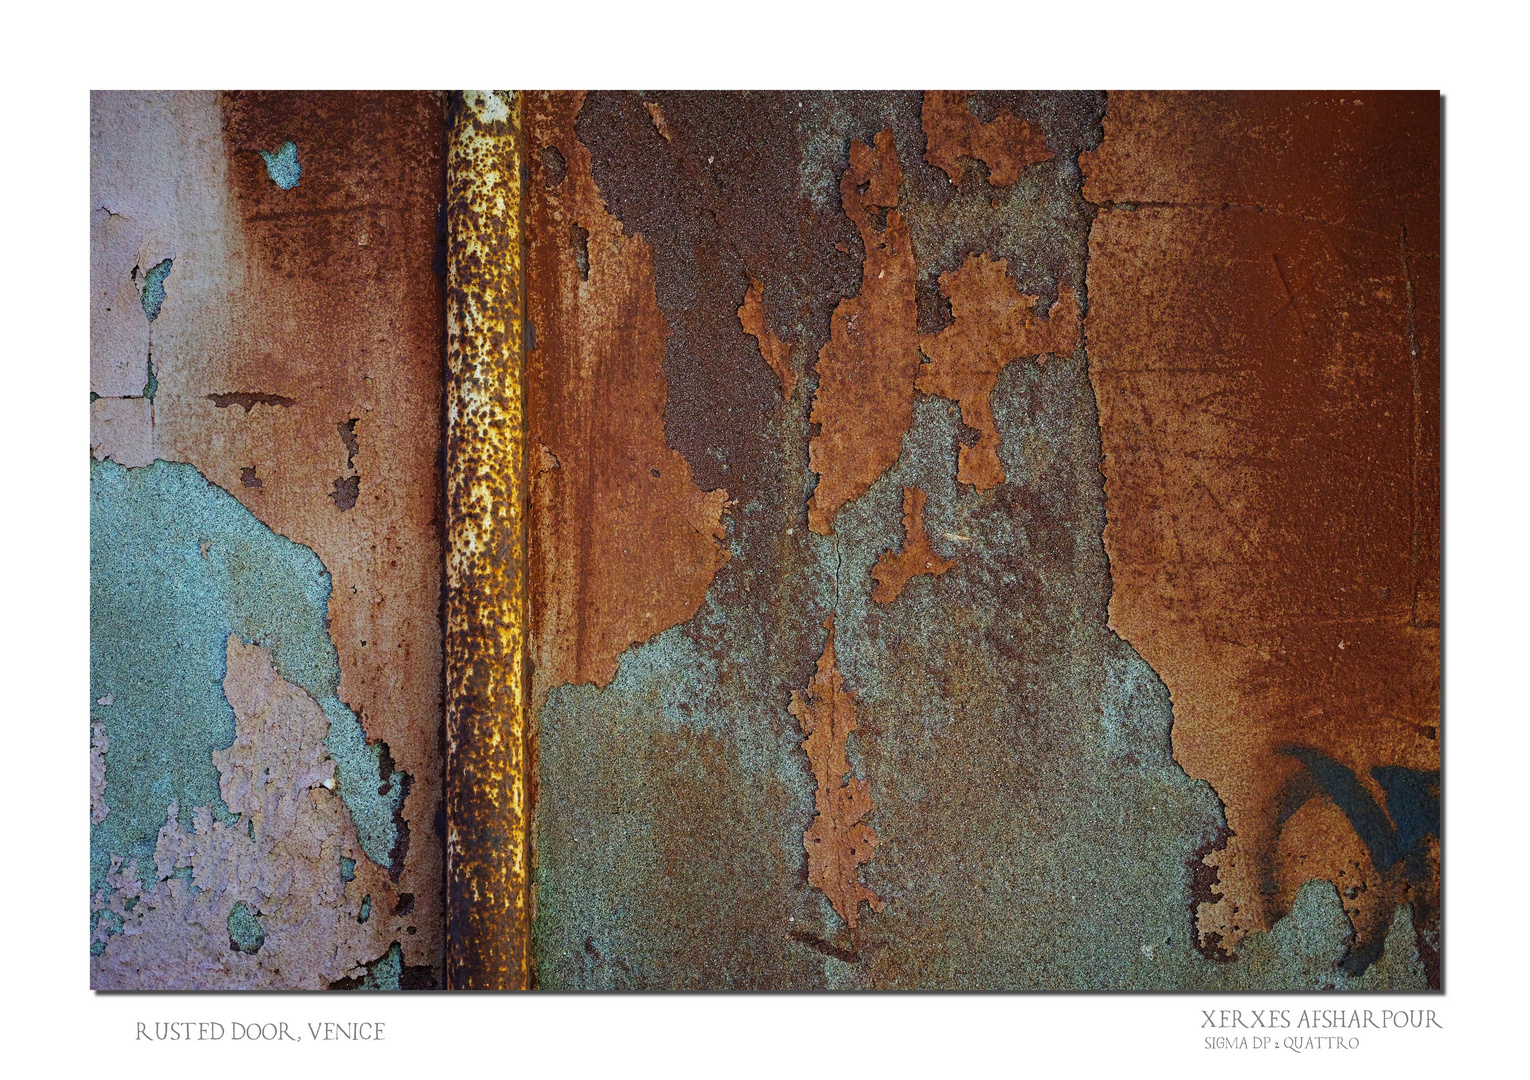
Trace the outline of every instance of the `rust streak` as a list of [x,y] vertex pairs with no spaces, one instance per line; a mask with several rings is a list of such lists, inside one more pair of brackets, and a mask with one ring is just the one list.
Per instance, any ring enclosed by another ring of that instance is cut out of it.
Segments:
[[[535,93],[526,97],[526,131],[534,150],[528,210],[528,313],[536,332],[528,361],[530,436],[539,442],[542,466],[531,481],[532,531],[530,542],[535,708],[551,688],[567,683],[609,684],[625,650],[695,616],[716,573],[731,556],[724,544],[726,490],[701,491],[685,458],[666,443],[664,423],[668,390],[663,364],[669,330],[656,301],[652,249],[642,235],[625,235],[621,222],[608,211],[592,176],[590,153],[574,132],[583,93]],[[561,160],[566,170],[560,183],[548,185],[548,164]],[[584,231],[583,255],[565,240],[572,226]]]
[[921,348],[934,362],[921,367],[917,384],[920,391],[959,402],[964,423],[980,433],[976,445],[960,447],[958,480],[984,490],[995,487],[1006,478],[997,454],[1000,441],[991,409],[990,397],[1002,368],[1012,360],[1033,355],[1042,363],[1047,355],[1070,355],[1080,343],[1079,305],[1071,287],[1064,283],[1045,320],[1035,317],[1038,297],[1019,293],[1008,276],[1006,260],[971,254],[960,268],[940,275],[940,293],[950,299],[955,322],[938,334],[921,338]]
[[1047,148],[1044,133],[1039,127],[1004,110],[986,125],[973,115],[967,105],[968,92],[963,91],[925,91],[922,112],[922,122],[927,141],[925,160],[945,171],[954,185],[962,180],[961,157],[976,158],[988,165],[990,183],[997,186],[1013,184],[1028,165],[1051,159],[1055,155]]
[[911,577],[922,575],[942,575],[956,565],[954,560],[941,559],[932,549],[922,518],[922,513],[927,497],[924,491],[915,487],[904,487],[904,524],[906,539],[902,551],[896,553],[890,550],[881,556],[871,572],[876,582],[872,592],[872,599],[881,604],[888,604],[898,597]]
[[[819,379],[810,421],[822,426],[809,445],[810,469],[821,477],[809,503],[809,528],[822,535],[830,534],[834,517],[843,505],[862,494],[897,459],[903,437],[912,422],[914,384],[918,363],[914,264],[907,222],[897,207],[902,175],[890,127],[876,135],[874,148],[857,139],[851,142],[849,164],[840,182],[843,209],[859,231],[866,251],[860,294],[839,302],[831,319],[831,340],[820,350],[817,368]],[[886,210],[885,226],[879,228],[873,218],[878,210]]]

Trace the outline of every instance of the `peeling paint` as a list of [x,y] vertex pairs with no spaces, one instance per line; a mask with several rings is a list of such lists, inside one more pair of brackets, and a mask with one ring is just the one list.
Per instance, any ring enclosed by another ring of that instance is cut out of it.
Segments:
[[[808,504],[809,529],[826,536],[840,507],[858,496],[897,459],[899,444],[911,421],[914,381],[919,365],[914,294],[915,271],[907,223],[897,208],[902,175],[890,127],[877,134],[874,147],[855,139],[850,145],[850,163],[840,182],[843,210],[860,232],[865,251],[861,292],[840,302],[833,315],[831,341],[820,350],[817,368],[819,379],[810,419],[821,428],[810,442],[810,467],[821,479]],[[885,210],[885,226],[873,219]]]
[[978,432],[977,444],[959,447],[958,481],[986,491],[1005,480],[997,452],[999,438],[988,399],[1005,364],[1022,357],[1034,357],[1043,364],[1047,354],[1070,355],[1081,343],[1079,308],[1072,289],[1066,283],[1058,287],[1058,298],[1043,321],[1034,317],[1038,296],[1020,295],[1006,272],[1006,261],[983,255],[971,255],[959,269],[940,275],[940,293],[951,301],[953,324],[937,334],[921,338],[921,349],[933,362],[920,366],[917,389],[959,402],[964,424]]
[[751,275],[750,286],[738,311],[740,324],[745,332],[757,340],[763,358],[781,380],[783,397],[789,401],[793,396],[797,381],[797,373],[791,361],[792,348],[769,327],[762,302],[763,294],[763,284]]
[[268,176],[277,187],[285,191],[297,187],[300,182],[302,168],[298,158],[298,148],[292,141],[287,141],[275,152],[260,150],[260,155],[265,163]]
[[236,738],[228,748],[210,754],[229,813],[215,821],[213,806],[188,807],[189,824],[181,824],[181,803],[171,800],[149,855],[127,859],[113,853],[93,905],[100,911],[90,978],[95,989],[320,989],[359,970],[364,957],[378,954],[403,920],[372,918],[365,927],[358,918],[365,894],[393,896],[387,872],[370,862],[355,861],[355,880],[342,880],[340,859],[355,857],[360,844],[342,800],[323,782],[335,772],[323,746],[328,718],[310,693],[279,675],[273,650],[244,643],[237,634],[229,636],[224,691],[236,717]]
[[1028,120],[1017,118],[1012,112],[1004,111],[987,123],[981,122],[968,108],[966,91],[925,91],[921,121],[928,142],[924,160],[946,172],[953,185],[962,180],[961,157],[980,159],[988,168],[990,184],[1006,186],[1014,183],[1028,165],[1052,159],[1053,154],[1047,147],[1044,132]]
[[942,575],[956,565],[954,560],[943,559],[933,551],[923,521],[923,509],[927,496],[920,488],[905,487],[903,524],[905,535],[904,547],[898,552],[886,551],[870,572],[876,583],[872,591],[872,599],[879,604],[890,603],[897,598],[911,577],[923,575]]
[[[164,282],[171,272],[173,265],[173,260],[166,258],[148,269],[145,273],[141,296],[141,306],[149,322],[154,322],[159,316],[166,297]],[[145,396],[151,396],[146,391]]]
[[866,780],[846,774],[851,772],[846,743],[857,727],[854,694],[846,688],[835,663],[833,617],[825,621],[828,637],[815,674],[806,691],[794,691],[789,708],[807,737],[802,744],[811,762],[817,785],[814,819],[802,838],[808,857],[808,884],[823,891],[852,931],[857,927],[860,904],[866,902],[873,911],[881,912],[885,905],[859,878],[859,867],[873,858],[878,842],[877,832],[863,820],[875,810]]
[[[538,330],[528,358],[529,431],[560,463],[560,468],[537,473],[531,484],[531,549],[534,703],[560,683],[610,682],[622,651],[694,616],[714,576],[731,555],[724,545],[727,490],[701,491],[685,458],[665,442],[667,388],[663,364],[667,326],[654,297],[652,250],[641,236],[625,236],[620,222],[608,212],[591,175],[590,154],[573,129],[585,97],[581,94],[528,94],[525,107],[528,145],[556,148],[568,171],[559,185],[531,184],[526,218],[533,241],[529,251],[528,311]],[[539,239],[565,233],[572,224],[588,231],[588,277],[579,269],[572,248]],[[537,153],[533,173],[540,173],[545,155]]]

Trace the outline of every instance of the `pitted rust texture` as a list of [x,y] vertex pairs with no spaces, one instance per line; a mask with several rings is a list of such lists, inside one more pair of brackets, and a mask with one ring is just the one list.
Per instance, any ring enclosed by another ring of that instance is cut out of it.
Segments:
[[[418,895],[413,934],[399,934],[409,964],[441,968],[441,853],[435,825],[440,806],[441,560],[437,456],[440,450],[441,292],[431,264],[443,187],[443,123],[435,93],[231,93],[100,94],[93,103],[93,139],[110,148],[101,162],[107,210],[92,216],[92,270],[103,281],[103,306],[93,317],[92,389],[104,396],[93,403],[92,454],[132,467],[163,460],[190,463],[277,533],[314,550],[333,577],[328,629],[340,660],[339,698],[360,717],[369,744],[382,744],[411,785],[393,827],[398,839],[383,868],[403,891]],[[131,267],[156,265],[168,257],[175,263],[152,325],[131,295]],[[303,166],[298,186],[278,189],[259,153],[294,142]],[[349,453],[336,435],[336,424],[354,424],[356,500],[343,512],[331,497]],[[151,357],[154,378],[145,386],[145,366]]]
[[[892,130],[914,260],[917,331],[934,336],[952,323],[938,280],[976,255],[1003,261],[1014,290],[1048,309],[1074,287],[1082,309],[1091,208],[1081,198],[1077,154],[1098,144],[1103,94],[976,93],[969,108],[985,124],[1005,109],[1040,126],[1054,155],[1000,188],[970,165],[958,184],[925,160],[920,93],[643,93],[589,93],[573,122],[605,209],[651,250],[653,294],[664,321],[664,440],[689,462],[698,487],[728,489],[730,561],[718,570],[695,616],[624,652],[611,683],[555,686],[537,706],[536,913],[533,935],[539,985],[551,988],[1094,988],[1223,989],[1421,985],[1409,928],[1388,935],[1385,957],[1358,980],[1333,965],[1348,933],[1338,892],[1308,889],[1293,913],[1226,965],[1198,953],[1187,909],[1203,878],[1186,865],[1214,845],[1223,822],[1210,786],[1187,777],[1170,756],[1168,692],[1142,659],[1106,626],[1110,589],[1096,404],[1084,350],[1001,367],[989,396],[1003,481],[984,492],[956,481],[958,447],[976,440],[951,401],[913,391],[911,422],[891,466],[836,514],[832,537],[808,531],[810,413],[838,302],[861,292],[865,247],[840,198],[852,143]],[[810,878],[803,837],[816,815],[817,781],[789,702],[815,678],[828,615],[834,618],[834,668],[856,695],[845,761],[875,796],[876,855],[857,869],[884,909],[860,908],[855,930]],[[956,565],[907,587],[892,604],[873,601],[875,563],[907,543],[906,488],[926,492],[922,518],[933,555]],[[766,326],[792,348],[800,379],[790,400],[738,311],[756,280]],[[562,150],[531,147],[534,191],[566,182]],[[545,243],[561,251],[571,244],[567,221],[550,223]],[[541,470],[557,472],[562,456],[538,447]]]
[[526,723],[526,468],[522,234],[523,100],[509,91],[465,91],[451,102],[447,159],[447,371],[446,510],[447,562],[446,649],[447,986],[454,989],[525,989],[531,980],[527,944],[530,921]]
[[1229,841],[1204,857],[1220,895],[1200,901],[1195,914],[1202,945],[1226,950],[1285,915],[1309,878],[1327,879],[1340,889],[1355,936],[1344,966],[1358,972],[1380,954],[1397,905],[1409,903],[1432,985],[1438,985],[1438,815],[1440,748],[1439,518],[1439,97],[1431,93],[1112,94],[1099,151],[1083,155],[1086,196],[1103,207],[1090,236],[1088,348],[1101,415],[1112,579],[1111,625],[1142,652],[1174,694],[1174,754],[1191,775],[1209,780],[1226,806]]
[[890,603],[898,597],[909,580],[915,576],[944,574],[955,565],[955,561],[941,558],[932,548],[923,520],[923,511],[927,496],[920,488],[904,487],[904,523],[905,539],[902,549],[896,552],[889,550],[878,560],[871,573],[876,582],[871,594],[873,600],[880,604]]
[[[850,143],[850,163],[839,182],[843,210],[859,231],[865,251],[861,292],[840,302],[832,320],[832,340],[820,350],[817,369],[819,379],[810,420],[820,429],[810,442],[809,463],[821,479],[808,504],[809,529],[823,535],[831,534],[834,517],[846,502],[859,496],[897,459],[900,443],[912,419],[913,383],[919,366],[914,290],[914,260],[906,219],[897,209],[902,176],[891,127],[877,134],[874,146],[855,140]],[[881,215],[885,224],[878,225],[872,217]]]
[[964,424],[980,434],[976,444],[959,448],[958,482],[973,484],[979,491],[993,488],[1005,478],[997,453],[999,441],[989,399],[1003,365],[1022,357],[1034,357],[1043,364],[1047,354],[1069,355],[1080,345],[1081,331],[1079,308],[1074,291],[1066,282],[1058,285],[1058,298],[1043,321],[1034,317],[1038,297],[1020,294],[1007,274],[1005,260],[974,254],[959,269],[940,276],[940,291],[951,303],[953,323],[938,334],[921,338],[921,351],[933,362],[920,366],[917,389],[959,403]]
[[927,140],[925,160],[945,171],[954,185],[962,180],[961,157],[979,159],[988,167],[990,183],[998,187],[1013,184],[1027,166],[1053,158],[1041,128],[1005,109],[986,124],[973,114],[967,104],[968,93],[959,91],[925,91],[921,120]]
[[[624,235],[621,221],[608,212],[591,173],[590,154],[574,130],[583,93],[536,93],[526,96],[526,129],[533,165],[528,207],[528,310],[534,343],[528,352],[529,434],[552,467],[540,469],[531,484],[531,554],[534,678],[533,700],[539,703],[552,687],[570,683],[610,683],[622,651],[694,616],[717,570],[731,557],[723,541],[728,491],[700,489],[685,458],[666,444],[662,421],[668,394],[663,365],[668,328],[654,297],[652,250],[641,235]],[[566,165],[556,183],[546,170],[550,147]]]
[[852,775],[847,753],[847,740],[857,725],[853,693],[847,688],[835,662],[833,616],[824,621],[829,634],[814,677],[804,691],[793,691],[789,712],[796,718],[806,738],[802,743],[816,779],[815,815],[802,840],[808,856],[808,884],[823,891],[853,933],[858,924],[860,905],[865,901],[873,911],[883,911],[884,904],[859,878],[859,867],[873,859],[878,840],[876,832],[864,819],[876,809],[866,780]]

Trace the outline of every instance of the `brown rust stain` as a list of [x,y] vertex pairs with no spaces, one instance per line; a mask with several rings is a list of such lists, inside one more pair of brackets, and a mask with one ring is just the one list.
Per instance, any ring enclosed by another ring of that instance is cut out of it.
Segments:
[[[849,164],[839,183],[843,210],[859,230],[865,250],[861,291],[837,304],[831,322],[831,339],[819,352],[817,368],[819,380],[810,420],[821,428],[809,443],[809,468],[821,478],[809,502],[809,528],[822,535],[830,534],[837,510],[861,494],[898,458],[901,442],[912,421],[914,383],[918,365],[915,269],[907,221],[897,208],[902,175],[891,128],[879,132],[872,147],[857,139],[851,142]],[[875,218],[885,210],[885,225],[879,227]]]
[[989,399],[1004,366],[1016,358],[1035,357],[1044,364],[1046,355],[1071,355],[1082,339],[1079,308],[1073,288],[1063,283],[1045,321],[1036,317],[1037,296],[1021,295],[1007,274],[1007,262],[984,254],[970,255],[960,268],[940,275],[940,293],[950,300],[954,322],[939,333],[921,338],[921,350],[934,362],[920,366],[917,389],[959,402],[964,424],[980,433],[976,445],[959,447],[958,481],[986,491],[1005,479],[998,455],[999,439]]
[[749,288],[738,311],[740,324],[745,332],[757,340],[763,358],[781,380],[784,400],[790,401],[794,393],[797,381],[797,373],[791,362],[792,346],[781,339],[769,326],[763,304],[764,287],[761,281],[751,275]]
[[527,491],[523,369],[522,166],[521,101],[509,91],[464,91],[451,101],[447,164],[447,339],[446,528],[447,542],[446,652],[447,986],[454,989],[525,989],[530,983],[528,926],[530,922],[526,726],[525,500]]
[[888,604],[897,598],[911,577],[922,575],[942,575],[956,565],[955,561],[940,558],[932,548],[922,518],[922,513],[927,497],[924,491],[916,487],[904,487],[903,522],[906,538],[901,552],[886,551],[878,560],[870,573],[876,582],[872,592],[872,599],[879,604]]
[[[369,741],[381,740],[412,783],[398,826],[410,841],[389,868],[419,900],[415,933],[401,941],[408,963],[441,967],[441,850],[435,826],[440,794],[441,640],[439,622],[441,556],[437,456],[440,451],[442,300],[432,262],[443,187],[443,124],[439,97],[432,93],[270,93],[171,94],[153,104],[128,94],[107,103],[124,114],[168,118],[142,136],[173,176],[169,195],[117,223],[135,242],[176,257],[165,303],[153,325],[152,356],[159,388],[153,401],[131,401],[133,430],[111,433],[119,448],[99,446],[126,465],[158,459],[189,463],[244,504],[272,530],[314,550],[333,577],[328,617],[341,671],[339,696],[361,719]],[[302,183],[285,192],[274,185],[258,152],[290,140],[299,147]],[[332,499],[336,476],[346,473],[348,455],[368,482],[344,514]],[[360,418],[354,455],[335,438],[336,425]],[[296,964],[286,974],[307,985],[312,965]],[[122,178],[130,190],[147,179]]]
[[859,867],[872,859],[878,842],[877,834],[863,819],[875,810],[866,779],[848,777],[847,739],[857,726],[854,694],[845,687],[835,659],[832,616],[824,622],[829,635],[806,692],[793,690],[789,710],[807,737],[802,743],[811,763],[817,784],[814,819],[804,835],[809,885],[821,889],[852,931],[857,927],[861,902],[880,912],[885,904],[859,880]]
[[[694,616],[715,574],[731,556],[724,545],[726,490],[701,491],[685,458],[665,442],[664,417],[668,392],[663,365],[668,328],[655,300],[652,250],[641,235],[624,235],[621,222],[609,213],[592,177],[590,154],[574,132],[584,93],[528,93],[523,106],[533,177],[528,200],[528,313],[535,343],[528,356],[529,433],[558,464],[537,473],[532,482],[530,552],[535,704],[559,684],[591,682],[603,686],[614,677],[622,651]],[[566,174],[556,185],[545,182],[549,147],[566,163]],[[568,237],[573,228],[584,230],[585,269]]]
[[925,160],[945,171],[953,184],[961,183],[962,175],[961,157],[978,159],[988,166],[990,183],[999,186],[1013,185],[1027,166],[1053,158],[1041,128],[1007,111],[1002,111],[991,121],[983,124],[970,110],[967,103],[968,93],[963,91],[925,91],[922,112],[922,122],[927,141]]
[[1103,439],[1112,626],[1140,651],[1172,691],[1174,755],[1192,776],[1209,780],[1224,803],[1230,835],[1223,850],[1206,850],[1196,914],[1202,947],[1228,948],[1279,918],[1308,877],[1327,878],[1340,889],[1356,933],[1351,955],[1376,949],[1397,902],[1410,901],[1426,952],[1438,933],[1438,845],[1426,838],[1422,873],[1379,865],[1345,812],[1320,792],[1293,747],[1319,752],[1351,772],[1366,799],[1394,817],[1374,770],[1398,765],[1430,775],[1440,766],[1438,274],[1439,100],[1435,94],[1278,94],[1111,95],[1101,149],[1082,156],[1088,197],[1103,204],[1090,236],[1088,345]]

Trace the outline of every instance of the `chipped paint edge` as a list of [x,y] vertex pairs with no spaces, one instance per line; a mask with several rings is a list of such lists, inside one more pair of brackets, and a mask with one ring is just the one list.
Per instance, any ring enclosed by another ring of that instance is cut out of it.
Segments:
[[460,91],[449,104],[447,162],[446,410],[445,795],[446,817],[446,984],[449,989],[524,989],[530,987],[529,932],[530,921],[526,720],[526,478],[522,173],[524,158],[519,94],[511,91]]

